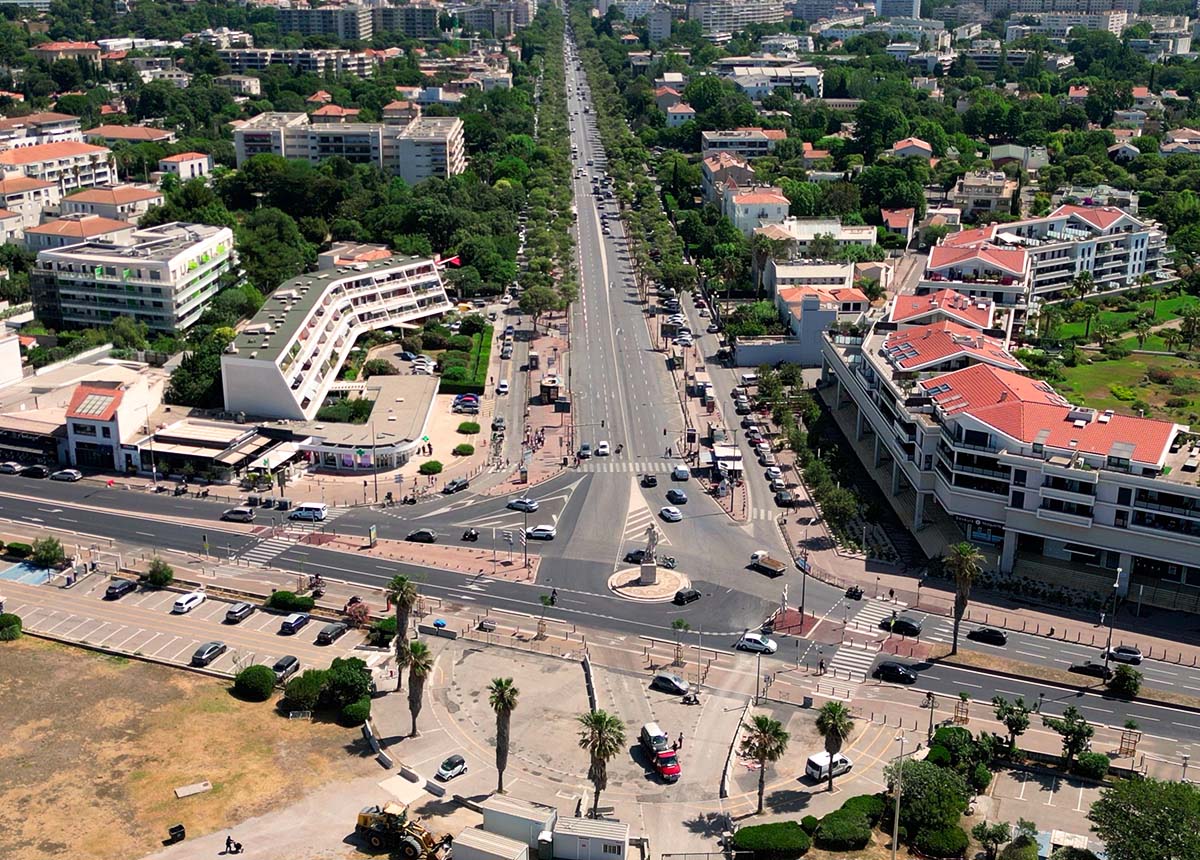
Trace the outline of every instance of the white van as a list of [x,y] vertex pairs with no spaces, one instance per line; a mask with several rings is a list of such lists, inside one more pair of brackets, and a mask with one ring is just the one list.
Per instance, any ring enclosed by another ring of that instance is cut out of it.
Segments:
[[690,470],[685,464],[678,464],[673,469],[671,475],[672,479],[676,481],[687,481],[690,477]]
[[296,506],[289,516],[290,519],[295,520],[324,521],[328,515],[328,507],[325,503],[307,502]]
[[757,385],[758,381],[757,373],[752,372],[750,373],[743,373],[740,378],[742,386],[748,386]]
[[[805,771],[808,776],[817,781],[829,779],[831,756],[829,752],[820,752],[809,757],[807,761]],[[840,752],[832,756],[833,773],[835,777],[847,772],[853,767],[852,762]]]

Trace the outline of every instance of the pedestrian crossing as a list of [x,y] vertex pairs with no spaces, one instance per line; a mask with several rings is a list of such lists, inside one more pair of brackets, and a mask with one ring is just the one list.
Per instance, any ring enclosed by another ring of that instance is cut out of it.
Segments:
[[646,533],[648,525],[655,523],[658,527],[658,545],[669,545],[671,542],[658,518],[656,513],[643,501],[638,493],[627,514],[622,534],[622,546],[634,545],[644,547],[646,543]]
[[903,607],[896,604],[879,600],[865,599],[861,607],[851,620],[854,626],[861,629],[881,630],[880,625],[883,620],[891,617],[893,612]]
[[779,515],[776,511],[768,509],[752,508],[750,517],[752,520],[769,521],[776,521]]
[[843,643],[838,648],[833,657],[826,666],[826,673],[830,674],[839,679],[846,678],[861,682],[869,675],[879,650],[878,646],[872,645],[860,645],[849,643]]
[[305,533],[325,527],[349,511],[348,507],[335,507],[329,509],[325,520],[315,524],[304,523],[302,526],[294,522],[286,522],[282,533],[271,535],[238,554],[238,558],[243,559],[253,564],[266,565],[289,548],[297,544]]
[[579,471],[598,473],[651,474],[669,474],[676,464],[670,461],[627,461],[610,458],[593,458],[581,463],[579,467]]

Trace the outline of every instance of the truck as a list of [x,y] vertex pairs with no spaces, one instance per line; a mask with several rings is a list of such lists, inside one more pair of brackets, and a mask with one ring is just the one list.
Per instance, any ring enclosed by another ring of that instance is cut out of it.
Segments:
[[783,574],[787,571],[788,567],[787,563],[774,558],[765,550],[759,550],[752,553],[750,557],[750,568],[759,570],[772,576],[778,576]]

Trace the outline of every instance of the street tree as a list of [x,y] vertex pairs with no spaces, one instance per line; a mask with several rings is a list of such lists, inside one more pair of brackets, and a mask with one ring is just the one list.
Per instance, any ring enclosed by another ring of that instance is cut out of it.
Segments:
[[981,821],[972,828],[971,834],[984,848],[988,860],[995,860],[1000,846],[1010,841],[1012,837],[1011,828],[1009,822],[998,822],[990,825],[985,821]]
[[518,304],[521,311],[530,315],[535,329],[539,318],[545,313],[559,306],[559,297],[551,288],[543,286],[534,286],[526,289],[521,293]]
[[511,716],[517,705],[519,690],[513,683],[513,678],[494,678],[489,685],[489,704],[496,715],[496,767],[498,771],[498,793],[504,793],[504,774],[507,764],[510,742],[510,730]]
[[682,634],[690,630],[690,624],[684,619],[680,618],[676,618],[672,623],[671,627],[675,634],[675,648],[674,665],[681,665],[683,661],[682,658],[682,646],[680,638]]
[[945,568],[949,571],[955,582],[955,595],[953,609],[953,623],[951,655],[957,654],[961,622],[969,601],[971,589],[975,581],[982,571],[983,556],[973,544],[963,541],[953,546],[945,560]]
[[51,536],[35,539],[29,560],[36,566],[46,568],[53,568],[65,563],[66,557],[62,544],[58,539]]
[[1076,706],[1072,705],[1065,709],[1061,718],[1043,716],[1043,724],[1060,735],[1062,739],[1062,747],[1068,768],[1079,753],[1086,749],[1094,733],[1094,728],[1082,716]]
[[432,653],[428,645],[418,640],[413,640],[408,647],[409,688],[408,695],[408,701],[412,722],[411,736],[415,737],[418,733],[417,722],[423,703],[424,685],[433,667]]
[[399,575],[392,578],[387,585],[387,595],[395,610],[396,626],[395,646],[397,665],[402,679],[403,669],[408,666],[409,657],[408,636],[410,615],[419,597],[419,592],[416,582],[407,576]]
[[1101,789],[1098,799],[1092,803],[1088,816],[1098,837],[1105,844],[1108,860],[1196,860],[1200,855],[1200,789],[1190,783],[1145,778],[1118,781]]
[[[849,709],[840,701],[832,700],[822,706],[816,715],[816,729],[823,738],[825,749],[832,759],[840,750],[853,731],[853,716]],[[828,780],[829,791],[833,792],[834,778],[833,769],[831,765]]]
[[625,744],[625,729],[623,720],[602,710],[593,710],[578,717],[578,721],[582,727],[578,741],[580,748],[586,750],[589,756],[588,778],[594,789],[592,817],[598,816],[600,793],[607,788],[607,765],[621,750]]
[[755,761],[758,766],[758,798],[757,813],[762,814],[764,807],[766,765],[778,761],[786,752],[790,736],[779,721],[766,715],[759,714],[752,717],[750,722],[743,724],[744,734],[742,738],[740,750],[742,755]]
[[884,775],[889,792],[894,793],[899,769],[903,766],[903,802],[900,806],[900,822],[910,834],[922,829],[937,830],[956,825],[966,808],[970,791],[964,778],[952,768],[944,768],[928,761],[907,758],[902,761],[894,761],[885,768]]
[[996,719],[1004,724],[1008,733],[1008,743],[1010,750],[1016,746],[1016,739],[1028,729],[1030,723],[1029,714],[1033,711],[1025,702],[1023,698],[1018,696],[1014,701],[1010,702],[1004,697],[997,694],[992,700]]

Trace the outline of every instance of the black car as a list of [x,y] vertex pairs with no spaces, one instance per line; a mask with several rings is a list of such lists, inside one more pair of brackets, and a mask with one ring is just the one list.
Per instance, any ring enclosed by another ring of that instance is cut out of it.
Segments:
[[688,499],[686,494],[683,490],[677,489],[671,489],[666,493],[666,497],[669,502],[675,505],[682,504],[686,504]]
[[469,481],[465,478],[458,478],[450,481],[446,484],[442,492],[447,495],[456,493],[469,488]]
[[884,681],[909,684],[917,680],[916,674],[904,664],[892,661],[884,661],[879,664],[872,673],[873,677]]
[[676,605],[686,605],[700,599],[701,595],[700,591],[694,588],[685,588],[677,591],[674,596],[673,601]]
[[281,683],[285,681],[299,670],[300,664],[297,657],[290,655],[285,655],[275,662],[272,667],[277,683]]
[[40,465],[32,465],[21,469],[20,476],[28,478],[40,479],[44,479],[48,477],[50,472],[47,467]]
[[137,586],[135,581],[123,579],[114,579],[106,589],[103,599],[110,600],[116,600],[123,596],[136,590]]
[[1007,645],[1007,633],[1000,629],[988,627],[983,627],[968,632],[967,638],[975,641],[993,645],[1002,646]]
[[224,642],[214,641],[205,643],[198,647],[191,659],[191,665],[197,667],[206,667],[227,651],[227,646]]
[[226,611],[225,618],[225,623],[231,624],[235,624],[250,616],[254,611],[254,605],[248,602],[236,602]]
[[776,493],[774,499],[777,506],[787,508],[795,506],[796,502],[796,497],[791,491],[783,490]]
[[1108,680],[1114,673],[1113,669],[1105,667],[1103,663],[1094,663],[1089,660],[1083,663],[1071,665],[1069,669],[1070,672],[1087,676]]
[[438,538],[437,532],[428,528],[423,528],[411,532],[406,538],[407,541],[423,543],[435,543]]
[[626,563],[635,564],[640,564],[645,560],[647,560],[647,555],[644,548],[642,549],[635,549],[627,552],[624,558]]
[[316,637],[316,644],[323,645],[331,644],[345,634],[349,630],[348,625],[342,622],[331,622],[323,627]]
[[641,482],[641,486],[645,488],[652,488],[657,487],[658,483],[657,476],[650,474],[642,475]]
[[899,635],[914,637],[919,636],[922,630],[921,624],[914,619],[903,616],[886,618],[880,622],[880,628]]
[[506,428],[506,420],[501,416],[494,418],[491,424],[491,430],[494,432],[504,432]]

